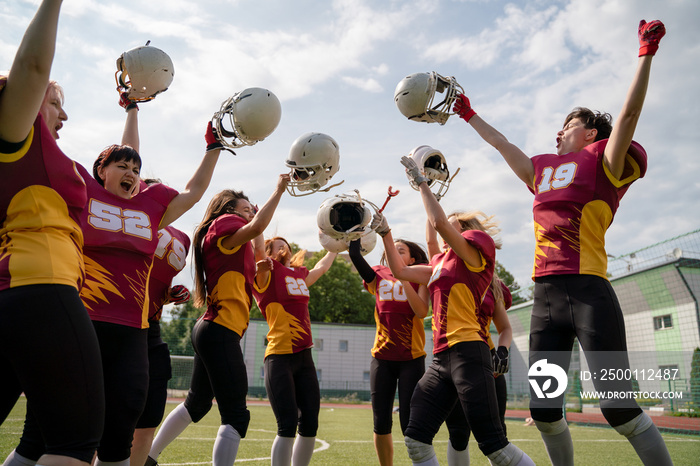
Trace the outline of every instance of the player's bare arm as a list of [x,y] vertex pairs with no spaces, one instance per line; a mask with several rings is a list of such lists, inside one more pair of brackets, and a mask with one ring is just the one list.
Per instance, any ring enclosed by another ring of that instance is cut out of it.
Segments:
[[640,46],[638,63],[633,80],[631,84],[621,111],[613,128],[604,152],[604,160],[612,175],[619,179],[622,175],[624,168],[626,154],[634,135],[637,123],[641,113],[649,81],[652,58],[658,49],[659,42],[665,34],[665,26],[658,20],[647,23],[642,19],[638,28],[638,35]]
[[0,95],[0,138],[8,142],[20,142],[26,139],[39,111],[46,93],[55,49],[58,19],[62,0],[44,0],[27,29],[12,64],[4,91]]
[[454,105],[454,111],[475,129],[482,139],[496,149],[502,156],[516,175],[529,187],[533,189],[534,183],[534,167],[530,158],[502,134],[476,114],[472,108],[469,99],[463,94],[459,94]]

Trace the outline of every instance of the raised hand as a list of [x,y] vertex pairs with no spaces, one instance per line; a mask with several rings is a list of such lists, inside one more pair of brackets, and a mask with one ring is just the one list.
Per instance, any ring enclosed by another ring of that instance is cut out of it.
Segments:
[[137,103],[129,99],[128,94],[127,92],[124,92],[120,90],[124,88],[119,88],[120,92],[120,96],[119,105],[127,112],[130,110],[135,108],[138,112],[139,108],[137,104]]
[[213,129],[211,120],[209,121],[207,127],[205,135],[205,140],[207,144],[206,151],[209,151],[223,148],[223,144],[221,143]]
[[463,94],[458,94],[453,107],[453,111],[468,123],[472,116],[473,117],[476,113],[471,107],[469,99]]
[[408,176],[415,184],[417,186],[424,182],[429,182],[429,179],[422,171],[417,165],[413,159],[407,156],[402,156],[401,161],[402,165],[406,168],[406,172]]
[[644,20],[641,20],[638,27],[638,35],[640,47],[639,50],[639,57],[647,55],[653,56],[658,49],[660,40],[664,36],[666,32],[664,24],[660,20],[655,20],[648,23]]
[[382,213],[378,212],[373,217],[372,221],[369,228],[373,230],[383,238],[388,234],[391,229],[388,224],[386,217]]

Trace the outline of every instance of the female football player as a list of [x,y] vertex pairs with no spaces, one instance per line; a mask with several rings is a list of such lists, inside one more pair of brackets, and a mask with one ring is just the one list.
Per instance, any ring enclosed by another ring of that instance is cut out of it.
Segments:
[[[172,375],[170,353],[167,344],[162,339],[160,333],[160,322],[164,304],[183,304],[190,300],[189,290],[181,285],[171,286],[173,278],[184,268],[190,244],[189,235],[169,225],[158,232],[158,247],[155,253],[149,279],[148,347],[149,375],[148,393],[145,407],[136,425],[131,451],[130,464],[143,465],[148,455],[156,428],[162,420],[167,399],[167,385]],[[143,182],[148,185],[160,182],[159,180],[148,179]]]
[[[376,333],[370,368],[370,385],[374,427],[374,443],[379,462],[382,466],[393,465],[392,419],[394,402],[398,383],[400,425],[403,434],[408,424],[411,397],[418,381],[425,373],[425,335],[423,319],[428,314],[428,307],[418,294],[418,285],[396,279],[387,266],[385,254],[381,258],[379,266],[371,267],[361,254],[361,243],[359,239],[350,242],[349,251],[350,258],[363,280],[365,288],[376,297],[375,311]],[[425,251],[416,243],[399,238],[394,245],[405,266],[410,266],[429,263]]]
[[434,359],[417,385],[411,401],[410,419],[405,433],[405,440],[409,456],[414,464],[438,465],[432,443],[433,438],[458,401],[483,453],[495,465],[524,465],[535,464],[524,452],[508,441],[500,425],[491,357],[483,326],[479,323],[477,314],[481,298],[491,283],[495,264],[495,249],[501,245],[492,238],[498,231],[492,219],[481,214],[458,213],[447,217],[434,194],[429,189],[426,177],[410,157],[402,157],[409,178],[419,189],[430,224],[450,247],[446,251],[432,258],[429,265],[406,266],[399,257],[385,217],[376,231],[382,235],[389,266],[395,278],[426,285],[432,302],[433,322]]
[[[213,449],[213,464],[224,466],[234,464],[241,438],[245,437],[250,418],[246,403],[248,385],[246,369],[240,344],[240,340],[248,327],[256,260],[253,239],[262,240],[261,235],[269,223],[290,179],[288,173],[279,176],[275,191],[258,213],[241,191],[225,190],[214,196],[193,236],[195,279],[195,306],[207,305],[207,309],[197,322],[191,334],[195,354],[191,385],[186,401],[179,405],[166,417],[155,438],[146,464],[155,464],[160,453],[192,422],[198,422],[210,411],[215,396],[222,421]],[[259,259],[265,258],[261,250]]]
[[[125,465],[129,462],[132,440],[136,424],[145,406],[149,382],[148,361],[148,304],[146,300],[149,271],[159,242],[158,231],[166,227],[192,207],[201,197],[209,184],[221,150],[209,123],[205,137],[208,148],[200,165],[182,193],[160,183],[153,184],[142,190],[140,176],[141,160],[138,152],[129,145],[112,145],[105,149],[93,164],[93,178],[83,166],[76,166],[87,186],[88,200],[80,217],[85,243],[83,250],[86,276],[80,295],[94,326],[99,343],[105,383],[105,425],[98,449],[96,464],[107,462]],[[138,145],[137,108],[128,110],[123,140]],[[32,427],[32,414],[29,409],[20,446],[35,449],[30,459],[39,459],[36,447],[40,444],[29,435],[37,430]]]
[[330,251],[310,270],[303,266],[306,250],[299,251],[293,256],[288,242],[283,237],[274,237],[264,241],[265,259],[258,261],[253,294],[269,326],[264,362],[265,366],[264,375],[266,391],[277,420],[278,430],[271,449],[271,462],[272,466],[308,465],[312,457],[318,425],[318,418],[320,407],[320,392],[317,375],[311,352],[313,342],[308,308],[310,287],[330,268],[337,254]]
[[[477,311],[477,319],[480,325],[484,330],[491,353],[493,364],[499,415],[504,434],[506,434],[505,415],[507,400],[507,388],[504,374],[509,370],[509,348],[512,342],[512,329],[506,312],[512,303],[512,296],[508,288],[494,271],[492,281]],[[469,457],[468,442],[471,431],[461,406],[457,403],[446,420],[449,437],[447,452],[448,465],[453,466],[469,465]],[[428,248],[428,252],[431,258],[450,247],[443,241],[442,247],[440,247],[435,229],[428,223],[426,227],[426,241]],[[498,334],[498,349],[493,343],[490,330],[490,325],[493,320]]]
[[[498,150],[514,172],[535,195],[533,212],[535,221],[537,249],[534,271],[535,289],[530,331],[530,365],[542,358],[545,352],[565,355],[558,364],[568,371],[573,342],[576,336],[591,367],[629,367],[623,315],[614,291],[606,276],[607,266],[604,234],[612,221],[620,200],[633,182],[646,174],[647,158],[644,149],[632,139],[643,105],[649,80],[652,58],[666,29],[659,20],[646,23],[643,19],[637,28],[640,46],[638,65],[616,125],[612,128],[610,115],[578,107],[568,115],[556,139],[556,154],[543,154],[530,158],[474,112],[467,97],[460,94],[453,110],[474,128],[484,140]],[[671,463],[665,443],[648,415],[643,412],[634,400],[617,403],[613,400],[601,400],[601,410],[609,424],[628,439],[644,464],[666,465]],[[561,407],[561,398],[551,400],[553,404],[544,406],[533,396],[530,403],[532,417],[540,431],[552,463],[556,465],[573,465],[573,444]],[[609,385],[598,380],[597,391],[632,391],[631,383]]]
[[[0,424],[4,421],[23,391],[41,432],[42,465],[83,465],[90,462],[100,439],[104,422],[104,389],[98,342],[79,293],[83,280],[83,235],[79,226],[80,214],[87,200],[85,183],[76,172],[74,163],[57,147],[58,132],[67,118],[63,105],[63,91],[57,83],[49,80],[54,53],[61,0],[43,0],[40,5],[21,42],[8,75],[0,78],[0,266],[0,364],[4,369],[0,391]],[[9,459],[21,462],[25,459],[19,451],[13,451]]]

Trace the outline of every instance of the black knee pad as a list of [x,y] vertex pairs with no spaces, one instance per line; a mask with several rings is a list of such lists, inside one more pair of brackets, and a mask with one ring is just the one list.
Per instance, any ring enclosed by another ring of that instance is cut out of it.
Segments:
[[618,408],[604,407],[601,402],[601,411],[607,422],[613,427],[619,426],[628,422],[640,415],[643,412],[641,408]]
[[537,421],[546,422],[555,422],[563,418],[563,413],[561,408],[531,408],[530,411],[533,420]]
[[193,400],[188,396],[184,403],[185,407],[187,410],[192,420],[192,422],[196,423],[200,421],[211,409],[213,404],[211,399],[207,401],[203,400]]

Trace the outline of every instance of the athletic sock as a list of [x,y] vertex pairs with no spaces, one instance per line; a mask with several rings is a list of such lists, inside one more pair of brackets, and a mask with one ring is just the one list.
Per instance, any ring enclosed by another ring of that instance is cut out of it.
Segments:
[[662,466],[673,465],[669,452],[661,435],[651,419],[645,412],[630,421],[620,426],[614,427],[619,433],[626,436],[644,465]]
[[486,455],[489,461],[492,466],[535,466],[535,464],[530,457],[517,447],[511,443],[508,443],[505,447],[490,454]]
[[94,466],[130,466],[130,459],[128,458],[124,460],[120,461],[112,462],[107,462],[99,460],[99,458],[96,458],[94,462]]
[[273,442],[271,450],[271,466],[290,466],[292,459],[292,453],[294,445],[294,438],[290,437],[281,437],[277,434]]
[[310,462],[314,451],[315,443],[315,437],[304,437],[298,434],[293,447],[292,466],[307,466]]
[[148,456],[154,461],[157,461],[158,457],[167,446],[181,434],[192,421],[189,413],[182,402],[169,414],[163,422],[154,439]]
[[560,419],[559,421],[551,422],[534,421],[540,433],[546,448],[548,455],[553,466],[574,466],[574,450],[571,436],[568,425],[564,419]]
[[32,460],[24,457],[20,455],[14,450],[6,457],[5,461],[2,466],[36,466],[37,461]]
[[469,466],[470,462],[469,451],[468,446],[462,451],[455,450],[450,440],[448,440],[447,453],[447,458],[448,466]]
[[234,464],[241,438],[240,434],[230,425],[226,424],[220,426],[214,445],[212,457],[213,466],[231,466]]

